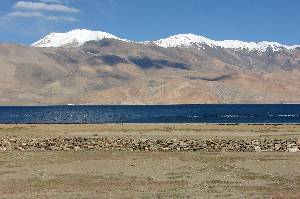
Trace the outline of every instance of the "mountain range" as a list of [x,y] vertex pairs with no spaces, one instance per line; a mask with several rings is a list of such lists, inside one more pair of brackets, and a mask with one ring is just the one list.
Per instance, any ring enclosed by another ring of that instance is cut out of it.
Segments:
[[235,40],[215,41],[202,36],[190,34],[182,34],[155,41],[138,42],[120,38],[111,34],[99,31],[81,30],[77,29],[66,33],[52,33],[29,46],[10,44],[0,44],[0,105],[75,104],[188,104],[211,103],[300,103],[300,45],[291,46],[285,45],[274,42],[246,42]]

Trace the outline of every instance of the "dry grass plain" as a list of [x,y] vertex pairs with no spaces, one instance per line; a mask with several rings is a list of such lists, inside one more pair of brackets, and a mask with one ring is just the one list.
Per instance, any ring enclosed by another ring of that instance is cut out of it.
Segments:
[[204,139],[225,138],[234,138],[239,139],[248,138],[252,139],[257,138],[300,138],[300,125],[218,125],[210,124],[212,125],[198,124],[108,124],[94,125],[90,124],[86,125],[78,124],[45,124],[41,125],[0,125],[0,138],[53,138],[61,136],[66,137],[79,136],[83,136],[121,137],[141,139],[154,138],[158,139],[163,138],[173,139],[181,138],[185,139],[194,138]]
[[[206,153],[194,152],[106,152],[102,151],[54,152],[49,151],[41,152],[25,152],[12,151],[8,152],[0,152],[0,198],[300,198],[300,153]],[[0,125],[0,138],[40,138],[82,136],[90,136],[144,138],[201,138],[206,139],[221,138],[300,138],[300,126],[294,125],[164,125],[140,125],[136,124],[128,125],[111,125]]]

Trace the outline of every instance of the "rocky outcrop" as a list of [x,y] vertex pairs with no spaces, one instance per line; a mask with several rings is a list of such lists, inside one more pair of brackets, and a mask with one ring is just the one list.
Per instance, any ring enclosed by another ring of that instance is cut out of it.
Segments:
[[300,152],[300,140],[292,139],[279,139],[243,140],[204,140],[190,139],[180,140],[172,139],[174,140],[154,139],[142,139],[138,140],[118,138],[101,138],[95,137],[89,138],[79,137],[65,138],[61,137],[59,138],[45,139],[41,140],[35,139],[0,139],[0,151],[11,151],[15,150],[26,151],[86,151],[94,150],[107,151],[192,151],[215,152]]

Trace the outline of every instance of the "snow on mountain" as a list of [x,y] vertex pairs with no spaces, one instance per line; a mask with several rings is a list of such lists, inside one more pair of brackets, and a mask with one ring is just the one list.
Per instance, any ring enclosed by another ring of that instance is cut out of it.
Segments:
[[[155,44],[161,47],[166,48],[173,48],[177,47],[182,48],[188,48],[192,47],[196,48],[203,49],[207,46],[215,48],[219,47],[229,49],[240,50],[244,50],[264,52],[270,48],[274,51],[278,51],[284,49],[292,50],[300,47],[300,45],[289,46],[280,44],[276,42],[247,42],[236,40],[231,40],[217,41],[209,39],[205,37],[192,34],[179,34],[163,39],[151,42],[138,42],[136,43],[149,44]],[[88,41],[92,41],[94,40],[98,41],[106,38],[111,39],[115,39],[130,42],[130,41],[125,39],[121,39],[111,34],[104,32],[98,31],[94,31],[83,29],[77,29],[66,33],[52,33],[31,45],[35,47],[55,47],[76,46],[80,46]]]
[[128,40],[121,39],[111,34],[104,32],[98,31],[94,31],[83,29],[77,29],[66,33],[51,33],[45,37],[38,41],[32,44],[31,46],[38,47],[60,47],[67,46],[71,44],[75,45],[76,46],[80,46],[89,41],[93,41],[94,40],[96,41],[101,40],[106,38],[110,39],[114,39],[126,41]]
[[276,42],[265,42],[267,41],[257,43],[253,42],[247,42],[236,40],[230,40],[218,41],[212,40],[202,36],[198,36],[193,34],[178,34],[180,35],[175,35],[167,38],[152,42],[155,43],[155,44],[164,48],[172,48],[176,47],[187,48],[192,47],[201,48],[205,48],[205,46],[214,47],[219,47],[229,49],[243,50],[243,49],[251,51],[257,51],[264,52],[269,48],[270,48],[274,51],[278,51],[284,49],[292,50],[293,49],[300,47],[300,45],[289,46],[280,44]]

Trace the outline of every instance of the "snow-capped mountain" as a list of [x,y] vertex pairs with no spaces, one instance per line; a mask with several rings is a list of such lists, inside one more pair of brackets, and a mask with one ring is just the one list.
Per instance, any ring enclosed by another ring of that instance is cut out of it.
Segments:
[[101,40],[106,38],[108,39],[112,39],[123,40],[111,34],[105,32],[99,31],[94,31],[83,29],[78,29],[65,33],[51,33],[45,37],[38,41],[32,44],[31,46],[38,47],[62,47],[67,46],[73,44],[72,46],[80,46],[89,41],[91,41],[95,40],[96,41]]
[[[275,51],[279,51],[284,49],[288,50],[292,50],[300,47],[300,45],[289,46],[285,45],[275,42],[247,42],[236,40],[231,40],[217,41],[209,39],[205,37],[192,34],[179,34],[167,38],[155,41],[145,42],[138,42],[136,43],[149,44],[154,44],[164,48],[194,48],[205,49],[206,47],[231,49],[236,50],[244,50],[253,51],[264,52],[268,49]],[[94,31],[83,29],[78,29],[65,33],[52,33],[38,41],[32,44],[32,46],[37,47],[53,47],[80,46],[89,41],[98,41],[104,39],[115,39],[124,41],[129,42],[129,40],[123,39],[108,33],[99,31]]]
[[205,37],[192,34],[180,34],[178,35],[172,36],[165,39],[157,40],[159,41],[154,41],[154,43],[160,46],[165,48],[180,47],[187,48],[192,47],[201,48],[205,48],[205,46],[214,47],[219,47],[227,49],[232,49],[241,50],[243,49],[251,51],[258,51],[263,52],[270,48],[274,51],[278,51],[284,49],[292,50],[298,47],[300,47],[300,45],[289,46],[280,44],[281,43],[273,42],[265,42],[267,41],[257,43],[253,42],[247,42],[236,40],[231,40],[217,41],[209,39]]
[[[222,103],[300,103],[300,48],[294,49],[298,46],[288,46],[270,42],[216,41],[204,37],[191,34],[176,35],[162,40],[146,42],[134,42],[123,39],[108,33],[85,30],[74,30],[67,33],[53,33],[36,43],[32,47],[10,44],[0,44],[0,70],[0,104],[99,104],[187,104]],[[101,40],[108,37],[108,41],[86,42],[93,40]],[[49,49],[45,47],[62,47]]]

